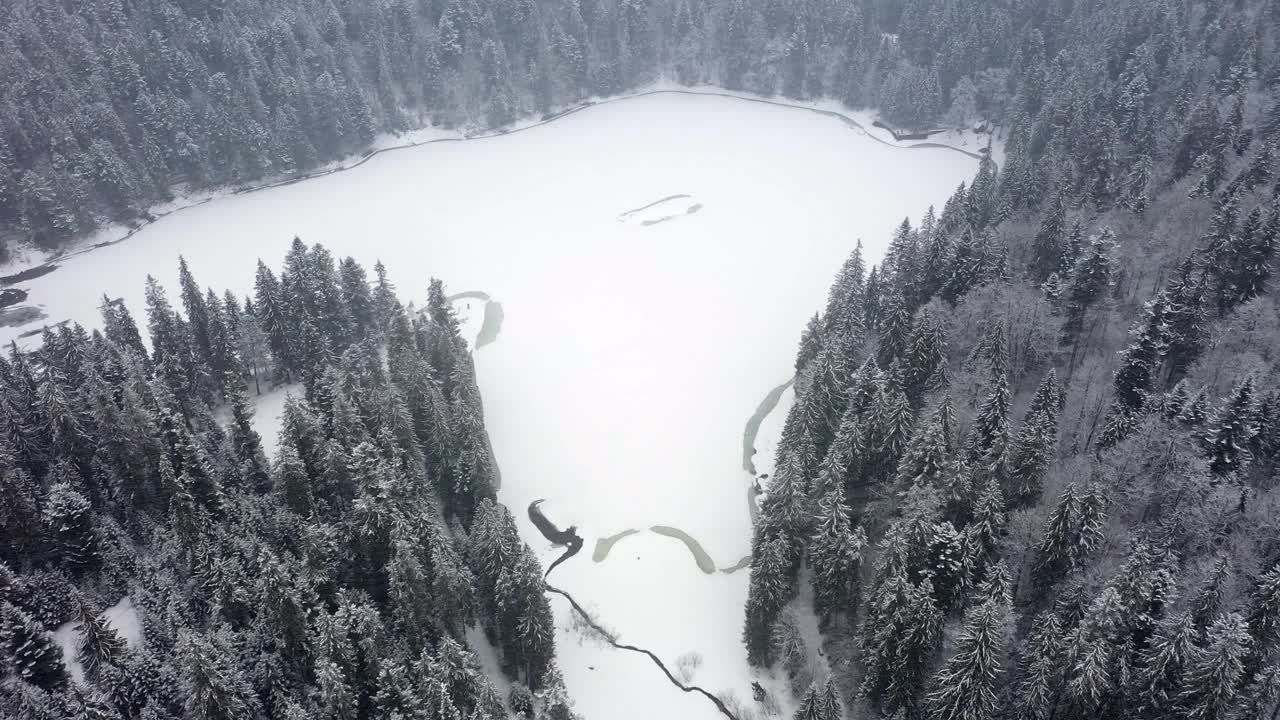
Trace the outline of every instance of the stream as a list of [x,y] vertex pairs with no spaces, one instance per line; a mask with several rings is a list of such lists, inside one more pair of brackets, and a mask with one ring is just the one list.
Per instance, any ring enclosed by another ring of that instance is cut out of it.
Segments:
[[[577,553],[582,548],[582,540],[576,532],[576,528],[572,526],[562,531],[537,507],[545,500],[536,500],[529,505],[528,512],[530,519],[544,537],[554,545],[567,547],[565,553],[550,565],[544,575],[543,581],[546,589],[567,599],[576,613],[611,646],[617,649],[645,655],[660,669],[671,683],[686,693],[698,693],[712,702],[720,712],[731,720],[739,720],[718,697],[700,686],[684,683],[674,676],[658,656],[651,651],[643,648],[618,642],[615,636],[603,627],[567,592],[550,584],[547,579],[552,571],[560,564]],[[700,553],[702,548],[690,537],[678,530],[656,526],[653,531],[683,538],[692,550],[695,546]],[[625,531],[612,537],[613,542],[636,532]],[[703,551],[699,563],[701,568],[703,557],[710,564],[710,559]]]

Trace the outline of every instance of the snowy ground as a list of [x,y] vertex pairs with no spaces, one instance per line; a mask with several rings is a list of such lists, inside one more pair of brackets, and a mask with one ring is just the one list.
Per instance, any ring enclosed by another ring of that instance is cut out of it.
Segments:
[[456,297],[452,299],[452,304],[456,313],[461,326],[460,331],[463,338],[467,341],[469,346],[474,350],[482,327],[487,299],[469,295],[462,297]]
[[282,415],[285,403],[290,395],[302,398],[305,392],[300,384],[290,384],[271,389],[264,388],[263,394],[257,397],[253,424],[262,439],[264,451],[268,458],[273,459],[278,445],[278,435],[282,422]]
[[[142,633],[137,614],[129,597],[125,596],[113,606],[104,611],[101,616],[108,627],[114,630],[129,648],[141,647]],[[59,626],[53,633],[54,640],[63,653],[63,661],[76,684],[84,684],[84,670],[78,659],[78,647],[80,639],[80,621],[72,621]]]
[[[766,393],[791,375],[796,339],[809,316],[824,304],[829,281],[860,236],[870,260],[878,259],[896,224],[945,198],[977,169],[977,160],[953,150],[891,147],[833,116],[725,97],[660,94],[606,103],[512,135],[421,147],[380,155],[352,170],[256,193],[227,197],[166,217],[125,242],[64,260],[56,272],[21,284],[54,320],[70,317],[95,327],[101,292],[126,299],[141,322],[143,279],[151,272],[167,285],[176,304],[176,255],[184,254],[200,282],[249,292],[257,255],[278,266],[295,234],[368,264],[382,258],[404,297],[423,303],[429,276],[443,277],[452,291],[482,288],[501,302],[506,315],[500,336],[476,353],[487,422],[503,477],[501,494],[547,565],[558,555],[527,522],[524,507],[545,496],[545,513],[561,527],[576,523],[587,544],[625,529],[667,525],[687,531],[722,566],[749,553],[750,524],[742,463],[743,427]],[[587,552],[560,566],[551,577],[626,641],[652,649],[670,665],[689,650],[705,657],[692,682],[749,699],[751,675],[740,640],[747,572],[703,574],[680,542],[648,531],[619,543],[606,562],[592,563]],[[720,719],[707,699],[679,692],[643,657],[602,647],[573,631],[568,604],[554,596],[561,666],[579,710],[595,720]],[[641,229],[618,221],[619,214],[678,193],[697,199],[702,211]],[[763,428],[755,461],[766,468],[776,433]],[[27,328],[0,328],[1,344]],[[764,424],[781,422],[782,406]],[[264,427],[272,410],[259,406]]]

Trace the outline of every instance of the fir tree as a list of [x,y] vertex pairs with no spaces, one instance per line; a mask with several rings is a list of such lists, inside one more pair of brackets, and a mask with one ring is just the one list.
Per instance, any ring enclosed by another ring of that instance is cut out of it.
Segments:
[[259,259],[255,283],[254,316],[266,337],[278,372],[287,375],[298,368],[297,356],[299,339],[294,331],[292,322],[288,314],[287,303],[282,286],[276,275]]
[[872,701],[890,713],[900,708],[909,711],[916,706],[929,661],[939,643],[942,617],[933,600],[933,589],[926,580],[921,586],[911,583],[904,574],[894,574],[881,584],[869,598],[863,633],[865,674],[863,690]]
[[263,451],[260,437],[252,425],[252,416],[253,410],[243,392],[237,389],[229,392],[232,413],[228,439],[231,445],[232,454],[237,462],[239,475],[247,487],[257,492],[265,492],[270,488],[271,480],[268,464]]

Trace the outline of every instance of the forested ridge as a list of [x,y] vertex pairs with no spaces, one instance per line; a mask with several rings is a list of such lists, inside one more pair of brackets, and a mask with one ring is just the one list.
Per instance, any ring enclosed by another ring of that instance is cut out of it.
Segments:
[[[990,160],[944,204],[896,228],[883,261],[870,268],[857,249],[835,276],[828,302],[803,332],[795,364],[796,390],[755,530],[744,638],[752,664],[784,670],[802,701],[797,720],[830,720],[845,716],[832,699],[837,689],[851,716],[933,720],[1274,719],[1280,711],[1280,561],[1277,466],[1280,461],[1280,309],[1271,290],[1280,228],[1276,158],[1280,132],[1276,3],[1117,2],[1027,4],[1039,12],[1016,28],[1004,107],[1007,157],[998,171]],[[815,671],[799,618],[816,612],[832,683]],[[812,590],[812,604],[798,599],[802,585]]]
[[[470,352],[439,281],[430,282],[425,309],[402,306],[380,263],[372,284],[360,264],[295,240],[278,275],[260,261],[251,297],[202,290],[184,261],[180,267],[180,309],[153,279],[146,286],[146,327],[140,328],[124,304],[103,298],[101,331],[87,332],[78,324],[45,331],[41,348],[0,360],[0,655],[0,717],[27,720],[63,718],[245,720],[252,718],[454,720],[572,717],[554,657],[554,626],[537,557],[518,536],[513,516],[495,500],[496,469],[488,447]],[[297,382],[284,407],[274,459],[269,462],[252,421],[254,389]],[[136,611],[143,643],[129,648],[102,613],[127,595]],[[73,682],[49,631],[74,621],[67,661],[78,660],[84,677]],[[470,640],[494,645],[502,676],[487,674],[465,636],[471,626],[483,629]]]

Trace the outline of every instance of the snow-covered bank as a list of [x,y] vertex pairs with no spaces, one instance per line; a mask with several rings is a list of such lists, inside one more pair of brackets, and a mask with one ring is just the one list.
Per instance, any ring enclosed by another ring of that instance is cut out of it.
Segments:
[[[294,235],[370,265],[380,257],[404,296],[425,300],[428,276],[442,277],[453,289],[485,288],[505,309],[501,335],[475,355],[488,428],[504,478],[499,498],[516,512],[521,529],[547,566],[562,553],[542,540],[520,510],[541,496],[560,525],[577,525],[587,545],[626,529],[665,525],[686,531],[720,565],[748,555],[751,531],[742,461],[743,427],[770,389],[793,373],[795,340],[814,310],[823,306],[829,281],[860,236],[870,260],[877,260],[900,219],[942,202],[977,170],[976,159],[938,147],[905,150],[879,142],[829,115],[721,96],[663,93],[595,106],[525,131],[481,141],[439,143],[383,155],[352,170],[264,191],[227,197],[172,215],[120,243],[63,261],[58,271],[22,284],[54,319],[71,317],[94,327],[101,293],[124,298],[142,321],[144,276],[151,272],[177,301],[176,256],[183,253],[200,283],[251,292],[255,256],[279,263]],[[555,580],[625,640],[654,651],[669,668],[685,653],[701,653],[696,683],[749,701],[752,678],[740,639],[748,572],[703,574],[683,543],[647,531],[618,543],[606,562],[594,563],[583,552],[556,569]],[[595,720],[721,719],[710,703],[674,688],[647,660],[581,638],[567,603],[555,597],[560,665],[579,710]],[[697,197],[703,211],[641,229],[618,222],[618,214],[674,194]],[[772,457],[770,426],[786,413],[781,404],[763,420],[756,439],[756,467]],[[259,429],[268,445],[274,444],[273,410],[259,404]],[[0,328],[0,343],[16,337],[21,328]]]

